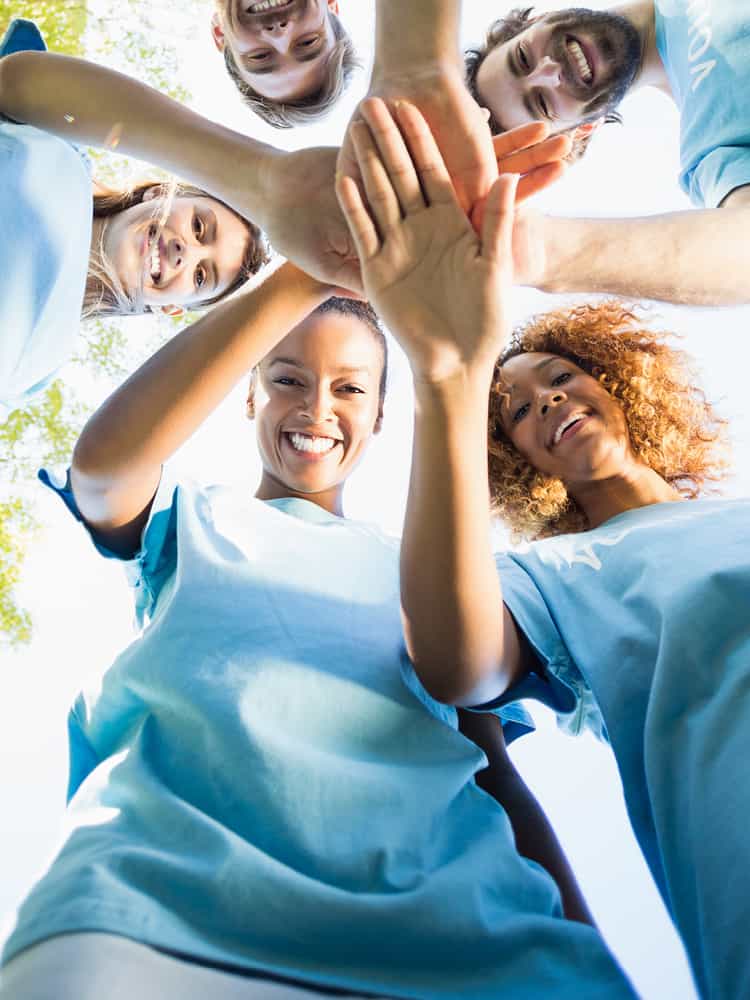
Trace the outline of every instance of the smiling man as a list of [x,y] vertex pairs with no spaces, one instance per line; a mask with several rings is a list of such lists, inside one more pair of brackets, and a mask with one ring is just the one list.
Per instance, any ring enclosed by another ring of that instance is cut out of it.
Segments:
[[346,87],[357,64],[353,45],[340,20],[338,0],[217,0],[217,6],[211,21],[213,39],[219,51],[223,53],[228,71],[247,105],[265,121],[276,127],[287,128],[319,119],[330,110]]
[[492,129],[496,134],[537,118],[548,121],[556,131],[569,131],[574,139],[574,157],[583,153],[593,132],[605,121],[620,120],[616,110],[625,95],[645,85],[661,90],[675,100],[681,115],[680,184],[701,212],[685,212],[633,220],[595,220],[548,218],[527,213],[519,219],[516,234],[517,280],[550,292],[596,291],[702,305],[750,302],[750,284],[746,277],[750,222],[750,23],[750,0],[636,0],[604,11],[575,7],[537,15],[532,8],[514,9],[491,25],[483,47],[465,53],[468,85],[478,103],[489,110]]

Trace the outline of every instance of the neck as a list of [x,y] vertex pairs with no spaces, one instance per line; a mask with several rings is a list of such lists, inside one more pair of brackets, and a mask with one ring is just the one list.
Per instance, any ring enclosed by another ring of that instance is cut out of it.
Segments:
[[632,466],[610,477],[579,484],[566,484],[569,495],[575,499],[586,515],[591,529],[596,528],[611,518],[628,510],[663,502],[672,502],[681,499],[681,495],[653,470],[635,461]]
[[637,30],[641,40],[642,59],[640,68],[631,87],[631,91],[644,86],[653,86],[672,96],[672,92],[666,72],[657,48],[656,35],[655,0],[632,0],[611,8],[611,12],[626,18]]
[[267,500],[287,498],[295,498],[310,501],[333,515],[343,517],[343,485],[338,485],[317,493],[306,493],[294,490],[264,470],[260,484],[255,494],[256,499]]

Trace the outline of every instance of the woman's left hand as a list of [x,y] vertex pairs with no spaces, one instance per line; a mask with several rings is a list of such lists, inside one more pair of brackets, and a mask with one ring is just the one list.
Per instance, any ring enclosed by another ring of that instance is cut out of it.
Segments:
[[361,106],[364,122],[352,125],[354,142],[369,209],[352,178],[339,176],[336,189],[359,255],[366,296],[405,349],[416,380],[434,382],[491,369],[508,335],[507,300],[513,277],[512,237],[517,175],[505,174],[495,182],[486,201],[481,233],[478,237],[459,204],[439,149],[421,113],[407,102],[398,103],[394,117],[383,100],[370,99]]

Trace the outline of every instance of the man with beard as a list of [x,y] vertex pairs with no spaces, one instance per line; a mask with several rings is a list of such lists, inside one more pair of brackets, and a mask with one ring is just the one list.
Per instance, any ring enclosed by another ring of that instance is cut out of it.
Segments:
[[517,281],[551,292],[594,291],[700,305],[744,303],[750,301],[750,285],[745,276],[750,209],[750,67],[748,44],[749,0],[712,4],[710,0],[635,0],[605,12],[575,7],[534,17],[533,8],[513,10],[490,27],[484,47],[466,53],[468,85],[478,103],[489,111],[492,132],[498,133],[538,118],[550,122],[555,131],[569,131],[574,140],[574,156],[581,155],[593,131],[606,121],[619,120],[615,108],[626,94],[642,86],[654,86],[671,96],[681,111],[681,186],[702,211],[673,213],[640,219],[595,220],[551,218],[526,211],[519,215],[514,237]]
[[331,109],[346,87],[358,62],[352,43],[340,20],[338,0],[218,0],[211,22],[211,30],[215,45],[224,57],[227,69],[246,104],[263,120],[278,128],[287,128],[319,119]]

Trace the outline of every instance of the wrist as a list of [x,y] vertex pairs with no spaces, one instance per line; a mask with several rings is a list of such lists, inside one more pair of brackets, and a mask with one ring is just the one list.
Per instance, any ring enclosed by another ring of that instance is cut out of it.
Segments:
[[413,371],[413,378],[415,399],[419,407],[452,409],[459,407],[463,409],[476,410],[486,419],[488,399],[494,368],[494,358],[492,362],[474,363],[442,371],[433,370]]

